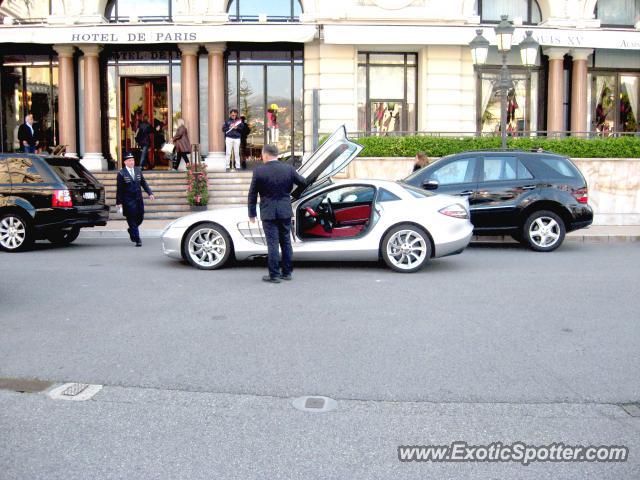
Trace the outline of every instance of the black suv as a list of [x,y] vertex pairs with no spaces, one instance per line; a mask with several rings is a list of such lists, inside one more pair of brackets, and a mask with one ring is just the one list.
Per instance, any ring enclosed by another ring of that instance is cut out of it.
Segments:
[[502,150],[498,151],[470,151],[445,157],[415,172],[404,180],[408,184],[447,194],[466,196],[469,201],[474,232],[478,235],[500,235],[507,234],[537,251],[553,251],[562,244],[566,232],[589,226],[593,220],[593,213],[588,203],[588,191],[586,181],[580,172],[568,158],[552,153]]
[[17,251],[26,249],[37,239],[45,238],[53,243],[68,244],[77,238],[80,228],[107,224],[109,207],[105,205],[105,188],[83,167],[78,159],[65,157],[42,156],[31,154],[0,154],[0,250]]

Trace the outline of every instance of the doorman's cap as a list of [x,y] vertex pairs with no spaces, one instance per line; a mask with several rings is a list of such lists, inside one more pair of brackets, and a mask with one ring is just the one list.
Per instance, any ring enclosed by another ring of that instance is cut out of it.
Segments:
[[133,154],[134,153],[128,152],[124,154],[124,160],[126,160],[130,158],[133,159],[135,158]]

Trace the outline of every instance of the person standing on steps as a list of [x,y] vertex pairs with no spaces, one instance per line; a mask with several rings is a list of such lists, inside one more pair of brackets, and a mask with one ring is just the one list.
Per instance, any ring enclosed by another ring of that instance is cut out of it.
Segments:
[[135,167],[135,160],[132,153],[126,153],[124,161],[125,167],[118,172],[117,179],[116,206],[121,208],[129,226],[128,231],[131,241],[134,242],[136,247],[141,247],[142,243],[139,233],[139,225],[143,222],[144,216],[144,205],[142,193],[143,188],[151,200],[155,200],[155,196],[149,187],[139,167]]
[[182,159],[185,161],[185,164],[188,168],[189,162],[189,156],[192,147],[189,138],[187,129],[182,118],[177,120],[178,129],[172,140],[175,147],[176,158],[173,166],[173,170],[177,170]]
[[231,167],[232,172],[241,169],[240,158],[240,148],[242,132],[244,131],[245,125],[241,118],[238,118],[238,112],[236,109],[232,109],[229,114],[229,118],[225,122],[222,128],[222,130],[225,136],[225,154],[226,168],[230,168],[230,162],[232,150],[234,155],[234,167]]
[[141,149],[141,154],[140,158],[139,167],[144,170],[145,165],[148,161],[148,154],[151,143],[151,136],[153,133],[153,129],[149,121],[149,116],[146,114],[144,114],[143,119],[138,125],[138,129],[136,133],[135,139],[137,143]]
[[[266,144],[262,150],[262,159],[264,164],[257,167],[254,171],[248,197],[248,210],[250,223],[255,223],[257,215],[257,199],[260,195],[260,216],[267,241],[268,253],[268,267],[269,275],[262,277],[263,282],[278,283],[282,280],[292,280],[292,270],[291,221],[293,214],[291,203],[291,192],[294,185],[305,186],[307,181],[289,164],[278,161],[278,150],[275,146]],[[279,247],[282,253],[282,259],[281,263]]]

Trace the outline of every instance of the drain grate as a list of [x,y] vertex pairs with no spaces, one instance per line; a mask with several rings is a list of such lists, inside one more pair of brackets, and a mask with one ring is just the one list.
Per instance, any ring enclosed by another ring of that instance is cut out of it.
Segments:
[[35,393],[43,391],[53,385],[53,382],[45,381],[34,379],[4,378],[0,378],[0,389],[13,391],[21,393]]
[[87,384],[79,383],[66,383],[55,388],[49,391],[48,396],[55,400],[85,401],[90,399],[102,389],[102,385]]
[[89,384],[73,383],[61,393],[61,395],[70,396],[75,396],[79,394],[85,390],[89,387]]
[[292,404],[296,409],[309,412],[328,412],[337,408],[337,402],[332,398],[321,396],[304,396],[293,399]]
[[326,402],[325,402],[324,398],[318,397],[310,397],[306,399],[305,404],[305,408],[312,409],[320,409],[324,408]]
[[619,406],[627,413],[631,416],[634,417],[640,417],[640,404],[623,404]]

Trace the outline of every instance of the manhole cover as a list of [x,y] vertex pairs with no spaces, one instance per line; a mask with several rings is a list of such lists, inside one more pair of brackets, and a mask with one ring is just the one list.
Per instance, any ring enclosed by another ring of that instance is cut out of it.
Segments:
[[337,407],[337,402],[332,398],[321,396],[304,396],[296,398],[292,402],[293,407],[302,411],[313,412],[325,412],[333,410]]
[[44,391],[54,384],[51,382],[34,379],[3,378],[0,378],[0,389],[13,391],[23,393],[34,393]]
[[85,401],[90,399],[102,389],[102,385],[98,385],[77,383],[67,383],[53,389],[48,393],[49,397],[55,400]]

